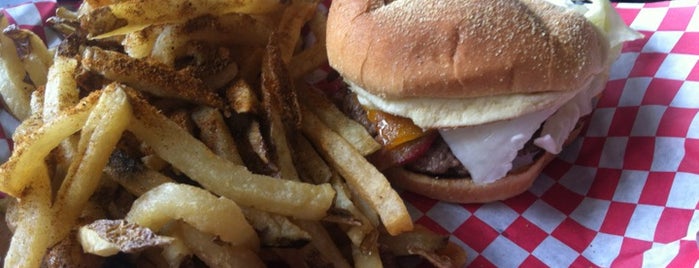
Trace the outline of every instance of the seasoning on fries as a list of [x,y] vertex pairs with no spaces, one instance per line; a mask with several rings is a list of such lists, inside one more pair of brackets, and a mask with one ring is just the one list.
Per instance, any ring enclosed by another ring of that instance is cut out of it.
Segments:
[[[423,230],[417,233],[402,199],[381,174],[364,157],[380,147],[366,131],[341,114],[323,94],[305,84],[303,77],[325,63],[325,16],[316,0],[264,1],[194,0],[86,0],[76,12],[61,8],[49,22],[64,38],[56,49],[49,50],[34,33],[11,26],[2,17],[0,41],[0,92],[9,112],[22,121],[13,138],[15,147],[9,160],[0,167],[0,191],[6,194],[3,213],[12,236],[4,261],[4,267],[79,266],[123,265],[127,266],[260,267],[282,264],[293,267],[374,267],[401,255],[424,256],[426,260],[446,268],[465,263],[456,253],[446,253],[448,237]],[[316,38],[313,44],[304,44],[305,28]]]

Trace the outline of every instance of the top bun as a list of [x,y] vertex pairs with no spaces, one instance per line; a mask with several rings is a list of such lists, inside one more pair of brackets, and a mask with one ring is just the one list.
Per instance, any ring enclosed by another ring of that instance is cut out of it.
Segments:
[[594,75],[604,71],[608,44],[606,38],[579,13],[538,0],[437,0],[433,1],[405,0],[388,1],[378,0],[334,0],[331,6],[327,26],[327,48],[330,65],[346,78],[371,93],[384,98],[467,98],[511,94],[578,90]]

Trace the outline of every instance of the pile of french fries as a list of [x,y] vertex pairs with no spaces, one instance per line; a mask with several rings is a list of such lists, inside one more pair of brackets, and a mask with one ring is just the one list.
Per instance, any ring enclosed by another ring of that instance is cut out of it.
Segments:
[[[0,167],[0,190],[8,196],[1,201],[7,227],[12,234],[3,267],[97,267],[109,262],[144,267],[179,266],[250,267],[281,265],[293,267],[377,267],[394,265],[399,256],[418,255],[439,267],[456,267],[466,262],[462,251],[441,236],[413,224],[402,199],[365,156],[381,148],[362,126],[343,115],[323,93],[309,86],[302,78],[325,63],[325,14],[318,9],[319,0],[86,0],[76,12],[60,8],[48,22],[64,37],[57,48],[48,49],[35,34],[0,21],[0,90],[6,109],[22,122],[13,134],[14,146],[10,159]],[[303,37],[314,36],[314,43]]]

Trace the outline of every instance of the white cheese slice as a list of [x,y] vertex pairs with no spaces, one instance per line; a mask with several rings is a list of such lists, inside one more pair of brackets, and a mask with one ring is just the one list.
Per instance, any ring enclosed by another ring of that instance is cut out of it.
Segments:
[[550,109],[531,113],[511,120],[501,121],[473,127],[449,129],[440,129],[441,136],[449,146],[452,152],[467,169],[476,184],[484,184],[493,182],[505,176],[513,167],[512,162],[516,158],[517,153],[532,136],[540,126],[555,110]]

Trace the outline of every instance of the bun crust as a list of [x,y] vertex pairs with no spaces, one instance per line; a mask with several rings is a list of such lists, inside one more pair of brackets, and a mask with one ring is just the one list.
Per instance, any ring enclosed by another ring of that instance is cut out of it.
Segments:
[[375,95],[387,98],[431,97],[436,98],[466,98],[504,94],[577,90],[592,75],[603,71],[608,45],[603,35],[581,15],[539,0],[449,0],[437,1],[397,0],[386,3],[382,0],[334,0],[330,8],[327,26],[327,51],[330,64],[346,78]]
[[457,178],[436,178],[406,170],[402,168],[391,169],[385,172],[391,183],[398,188],[403,189],[429,197],[447,202],[460,203],[484,203],[506,199],[517,195],[527,190],[545,167],[555,156],[549,153],[545,153],[532,164],[516,172],[509,173],[507,176],[492,183],[481,185],[475,184],[471,179]]
[[[476,184],[469,178],[437,178],[409,171],[402,168],[395,168],[384,171],[385,176],[388,178],[393,186],[436,199],[448,202],[459,203],[484,203],[506,199],[517,195],[529,189],[535,180],[546,166],[549,162],[550,163],[556,156],[545,151],[535,162],[529,165],[510,172],[507,176],[492,183],[481,185]],[[565,145],[570,144],[581,132],[588,119],[584,118],[579,120],[578,125],[569,135],[565,142]]]

